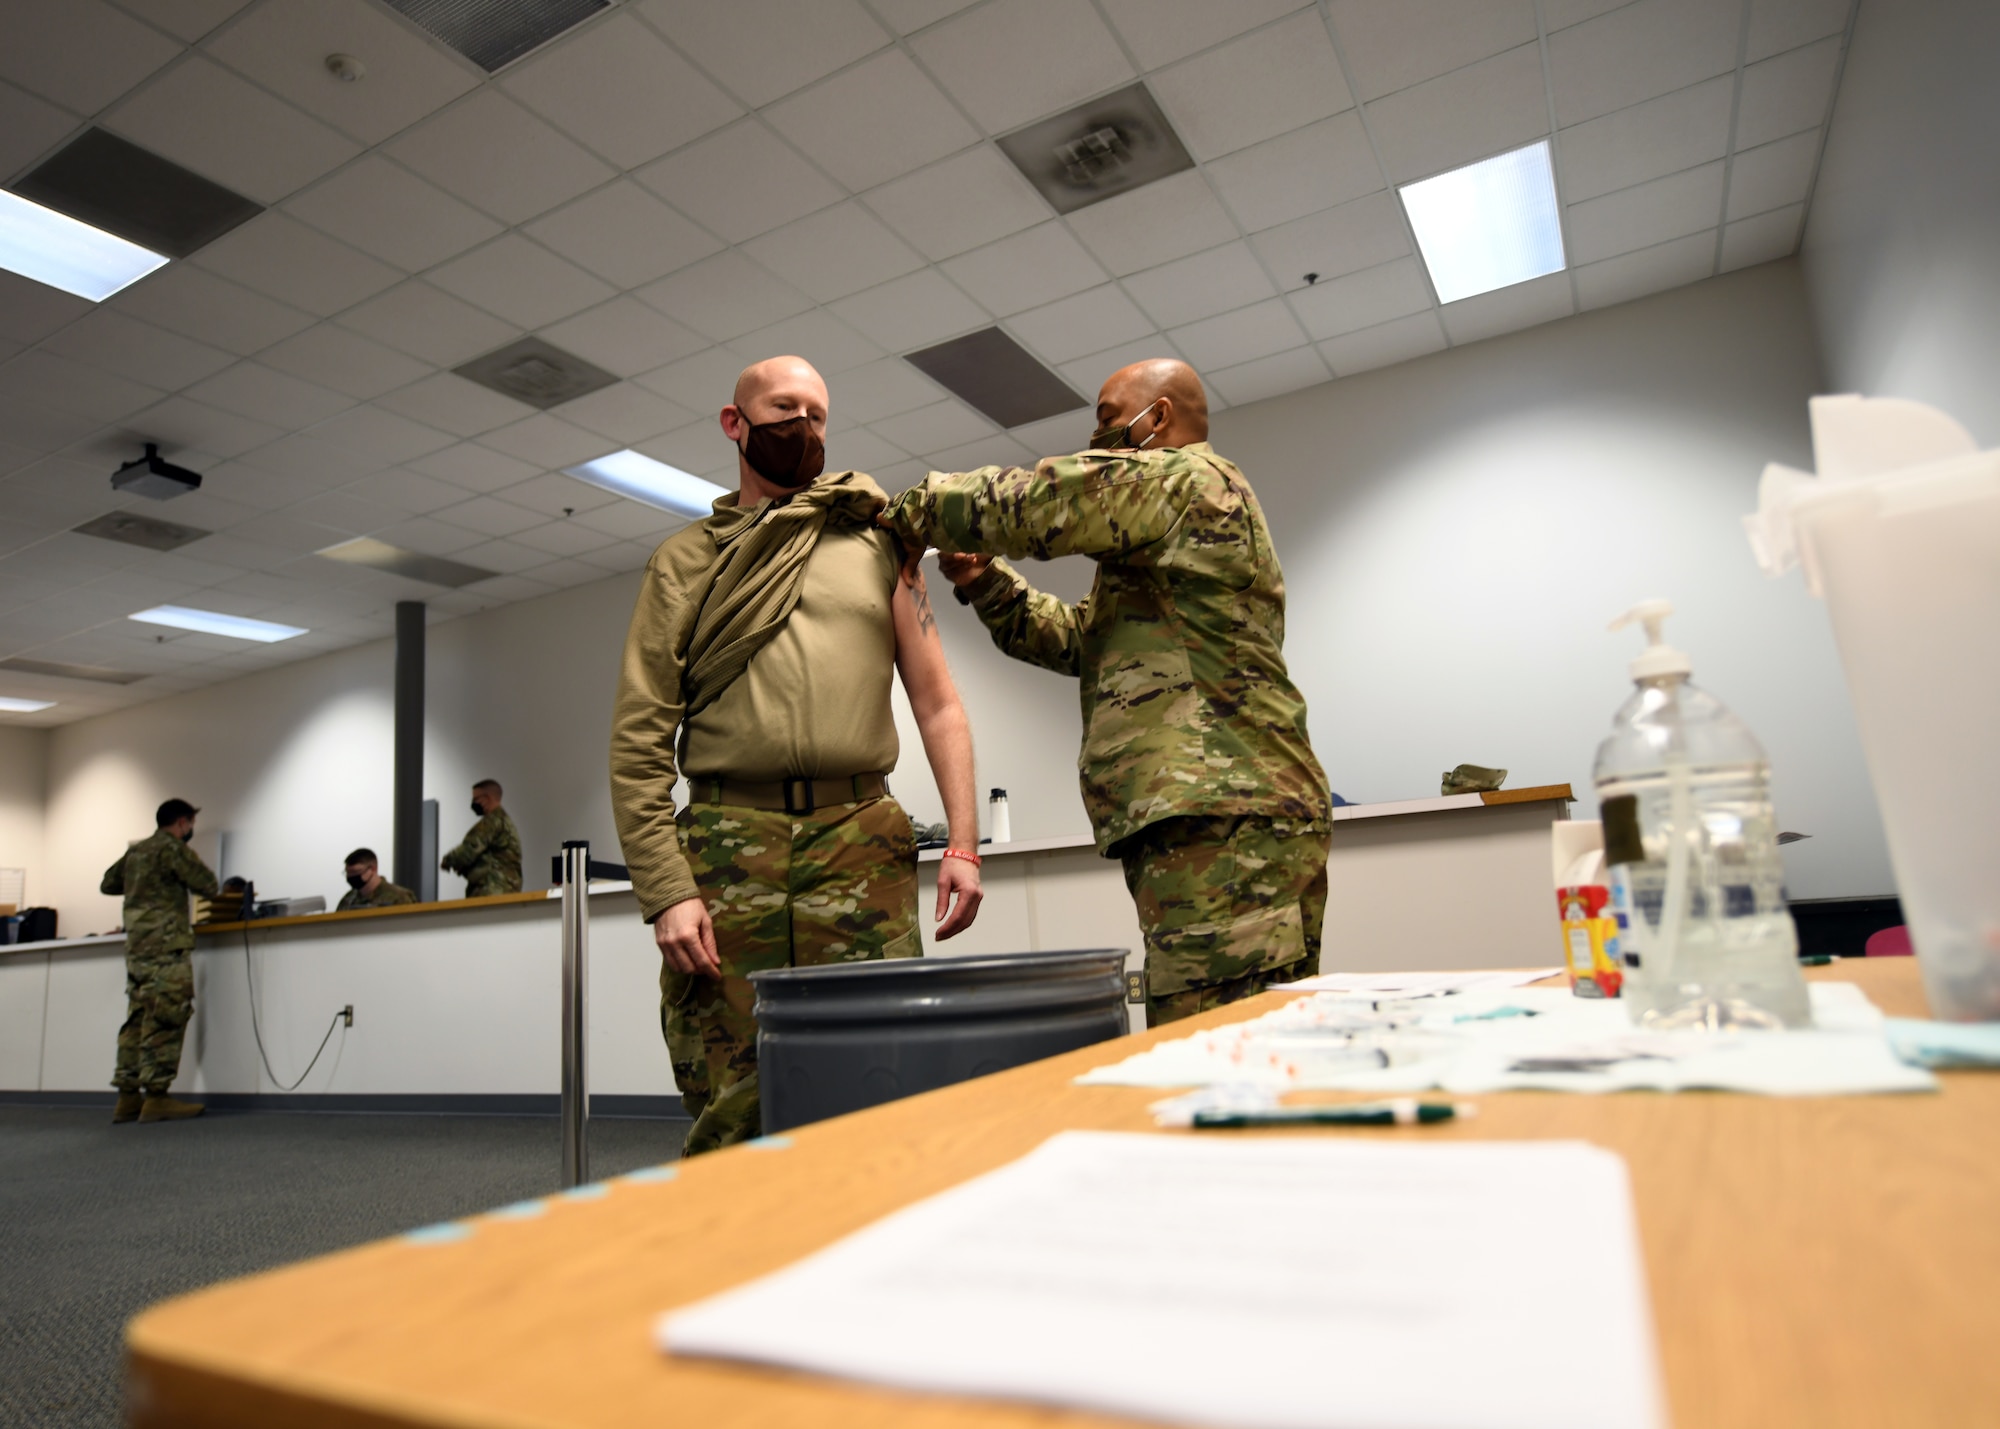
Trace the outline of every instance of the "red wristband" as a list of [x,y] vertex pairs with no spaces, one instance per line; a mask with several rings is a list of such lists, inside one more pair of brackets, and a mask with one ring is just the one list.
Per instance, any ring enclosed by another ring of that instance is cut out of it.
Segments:
[[983,864],[982,858],[978,854],[951,848],[945,848],[941,854],[941,858],[953,858],[965,860],[971,863],[976,867]]

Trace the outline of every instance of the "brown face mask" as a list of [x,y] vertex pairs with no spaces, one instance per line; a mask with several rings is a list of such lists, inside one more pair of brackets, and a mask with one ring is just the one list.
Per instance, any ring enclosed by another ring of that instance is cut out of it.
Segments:
[[816,479],[824,470],[825,454],[823,439],[813,429],[809,418],[802,415],[781,421],[762,424],[746,424],[748,435],[741,450],[752,469],[771,484],[789,490],[799,489]]

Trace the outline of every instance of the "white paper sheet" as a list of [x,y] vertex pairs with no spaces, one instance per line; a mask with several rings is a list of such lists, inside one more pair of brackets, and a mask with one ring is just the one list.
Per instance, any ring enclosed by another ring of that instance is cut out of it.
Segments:
[[[1231,1139],[1066,1131],[1015,1163],[899,1212],[787,1269],[661,1318],[657,1333],[664,1349],[783,1365],[913,1389],[1024,1399],[1192,1424],[1294,1429],[1656,1429],[1664,1423],[1642,1269],[1624,1164],[1611,1152],[1572,1142],[1380,1145],[1324,1136]],[[1556,1217],[1562,1235],[1534,1233]]]
[[1353,972],[1322,974],[1279,986],[1277,990],[1292,992],[1330,992],[1356,996],[1382,996],[1425,997],[1451,994],[1480,989],[1520,987],[1564,972],[1560,966],[1536,969],[1484,971],[1473,970],[1357,973]]

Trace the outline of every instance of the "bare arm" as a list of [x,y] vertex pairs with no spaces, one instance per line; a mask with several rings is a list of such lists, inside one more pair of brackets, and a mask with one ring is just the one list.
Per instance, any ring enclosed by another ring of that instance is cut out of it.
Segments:
[[[922,571],[916,570],[913,581],[899,579],[892,600],[898,669],[946,810],[949,847],[975,853],[978,839],[975,769],[969,723],[949,671]],[[947,939],[971,925],[982,897],[977,867],[964,859],[944,858],[938,868],[937,939]]]

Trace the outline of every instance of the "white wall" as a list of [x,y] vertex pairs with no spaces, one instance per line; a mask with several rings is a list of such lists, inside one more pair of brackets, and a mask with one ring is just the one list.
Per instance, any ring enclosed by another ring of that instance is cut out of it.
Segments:
[[1827,370],[1834,389],[1922,399],[1953,413],[1986,445],[2000,445],[2000,182],[1996,182],[1995,142],[2000,133],[2000,83],[1993,70],[2000,53],[2000,6],[1982,0],[1863,0],[1848,55],[1803,244],[1802,258]]
[[26,871],[25,897],[29,905],[49,903],[47,872],[44,856],[46,779],[50,732],[45,729],[0,725],[0,868],[20,868]]

